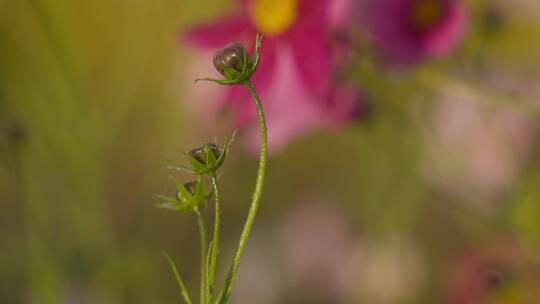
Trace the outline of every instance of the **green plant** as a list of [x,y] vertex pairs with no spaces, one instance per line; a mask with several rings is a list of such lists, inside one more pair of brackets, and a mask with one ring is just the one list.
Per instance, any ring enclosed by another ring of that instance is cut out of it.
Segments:
[[[200,232],[201,254],[201,264],[200,303],[208,304],[212,303],[223,304],[227,303],[231,293],[234,280],[240,264],[240,260],[244,252],[257,212],[264,185],[267,160],[267,129],[263,107],[257,93],[250,80],[256,69],[259,62],[259,50],[261,46],[262,36],[257,34],[254,53],[251,58],[242,44],[229,44],[217,52],[214,58],[214,66],[225,78],[221,80],[209,78],[201,78],[194,81],[209,81],[224,85],[243,85],[251,93],[257,112],[260,131],[260,157],[256,183],[249,211],[240,237],[239,242],[221,291],[216,294],[216,271],[219,252],[221,221],[220,195],[217,175],[216,173],[226,158],[235,135],[226,140],[221,151],[216,143],[208,143],[186,154],[191,166],[186,166],[178,164],[170,164],[169,169],[184,170],[197,176],[197,180],[185,184],[181,183],[171,176],[176,186],[177,193],[176,197],[170,197],[159,195],[160,202],[157,206],[184,212],[193,212],[197,217]],[[213,236],[211,242],[207,245],[206,226],[200,210],[213,194],[215,207]],[[175,275],[185,303],[190,304],[193,303],[183,281],[172,259],[164,253]],[[208,177],[212,184],[212,193],[206,192],[203,183],[203,177]]]

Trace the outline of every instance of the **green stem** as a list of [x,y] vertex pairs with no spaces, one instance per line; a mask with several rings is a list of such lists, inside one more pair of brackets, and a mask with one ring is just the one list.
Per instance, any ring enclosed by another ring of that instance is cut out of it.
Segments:
[[210,303],[212,298],[214,294],[215,280],[217,269],[217,259],[219,251],[220,234],[221,218],[220,195],[217,178],[214,172],[211,177],[214,192],[215,204],[214,227],[212,244],[211,251],[209,270],[208,281],[208,291],[209,297],[208,302]]
[[227,303],[237,271],[239,267],[240,260],[243,254],[256,216],[264,184],[264,180],[266,172],[267,156],[267,129],[264,112],[261,102],[251,82],[247,80],[244,84],[250,93],[256,106],[260,131],[260,157],[256,183],[250,208],[240,238],[237,250],[235,254],[221,295],[219,299],[219,304]]
[[204,221],[198,208],[195,208],[195,212],[197,217],[197,222],[199,227],[200,239],[201,268],[200,271],[200,304],[206,303],[206,261],[207,243],[206,230]]

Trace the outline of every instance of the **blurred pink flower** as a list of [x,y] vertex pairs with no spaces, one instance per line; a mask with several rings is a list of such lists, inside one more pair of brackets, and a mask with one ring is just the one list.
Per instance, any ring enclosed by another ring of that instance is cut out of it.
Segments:
[[[214,51],[233,41],[251,45],[257,32],[263,33],[265,37],[261,51],[261,61],[257,72],[251,80],[260,95],[266,111],[269,131],[269,143],[271,151],[282,149],[293,139],[319,127],[338,125],[351,119],[358,110],[358,95],[356,89],[351,86],[342,86],[336,80],[337,63],[334,37],[345,30],[345,26],[352,17],[353,0],[239,0],[239,9],[237,13],[212,24],[195,28],[188,32],[186,36],[187,41],[201,49]],[[252,127],[247,132],[253,147],[257,146],[256,114],[245,88],[236,86],[229,89],[224,99],[226,108],[233,110],[233,123],[235,127]]]
[[448,55],[462,39],[468,22],[468,11],[461,0],[364,0],[364,18],[368,25],[369,33],[374,44],[379,50],[383,58],[393,61],[411,63],[424,59],[442,57]]
[[514,108],[503,105],[490,105],[483,101],[484,97],[464,86],[456,84],[447,84],[436,96],[438,103],[433,107],[432,122],[426,132],[426,147],[427,157],[424,163],[427,177],[432,185],[447,196],[456,198],[469,209],[486,214],[492,214],[502,206],[498,202],[511,190],[519,174],[534,155],[533,151],[536,144],[536,124],[530,117]]

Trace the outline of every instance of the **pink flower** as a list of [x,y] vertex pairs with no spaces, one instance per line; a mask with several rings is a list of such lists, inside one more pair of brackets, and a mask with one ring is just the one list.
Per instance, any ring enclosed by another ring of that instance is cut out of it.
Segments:
[[[343,86],[335,81],[336,64],[333,35],[344,32],[345,24],[351,17],[352,0],[239,0],[240,7],[237,13],[213,24],[195,28],[186,34],[187,41],[199,48],[214,51],[231,42],[238,42],[251,46],[256,33],[261,31],[265,36],[261,53],[261,62],[252,80],[261,97],[266,113],[269,132],[269,143],[271,151],[282,150],[292,139],[307,133],[316,128],[339,124],[349,120],[358,107],[357,92],[353,87]],[[226,108],[232,110],[234,127],[249,127],[247,133],[254,148],[258,145],[255,110],[244,87],[235,86],[227,89],[224,100]]]
[[[469,209],[487,215],[492,215],[506,205],[501,205],[501,198],[505,197],[514,187],[516,180],[535,154],[536,135],[535,122],[518,110],[505,105],[491,105],[483,101],[483,97],[463,86],[454,84],[441,88],[436,97],[438,103],[434,105],[430,127],[427,133],[425,146],[427,155],[424,165],[426,176],[431,184],[439,191],[457,199]],[[498,87],[493,83],[492,88]]]
[[364,20],[366,20],[372,41],[383,57],[389,60],[409,63],[431,58],[439,58],[449,54],[463,38],[468,19],[468,12],[461,0],[365,0],[364,13]]

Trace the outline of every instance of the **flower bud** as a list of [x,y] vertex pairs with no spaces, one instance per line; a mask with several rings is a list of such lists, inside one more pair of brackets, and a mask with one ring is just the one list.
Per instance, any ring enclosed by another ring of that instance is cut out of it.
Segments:
[[222,164],[224,160],[224,156],[222,152],[218,149],[217,145],[212,143],[208,143],[203,146],[190,151],[187,156],[192,165],[194,172],[198,174],[206,174],[215,172]]
[[204,190],[203,185],[200,180],[198,181],[194,181],[182,184],[173,177],[171,177],[174,181],[176,185],[177,190],[176,197],[170,197],[159,195],[157,197],[160,201],[157,206],[162,208],[175,210],[185,212],[189,211],[193,211],[202,206],[203,206],[210,194],[206,194]]
[[220,73],[226,77],[232,76],[226,70],[231,69],[241,74],[245,69],[245,64],[250,60],[247,58],[247,51],[245,47],[241,44],[237,43],[232,43],[219,50],[215,55],[213,59],[213,63],[215,67]]
[[[184,187],[191,196],[195,196],[196,192],[197,194],[198,186],[198,182],[192,181],[193,182],[188,182],[183,185]],[[182,192],[178,191],[177,195],[180,200],[186,200],[190,198],[188,197],[183,197]]]
[[224,85],[233,85],[245,83],[245,82],[250,80],[258,65],[260,56],[260,50],[262,39],[262,35],[257,34],[256,39],[254,52],[252,56],[249,56],[247,50],[242,44],[236,43],[229,44],[216,53],[213,59],[213,63],[215,67],[225,78],[220,80],[207,77],[195,79],[195,82],[202,81],[209,81]]
[[218,148],[214,143],[208,143],[202,147],[194,149],[189,152],[189,155],[203,165],[208,163],[207,157],[207,153],[208,151],[213,154],[213,156],[217,159],[218,159],[221,153]]

